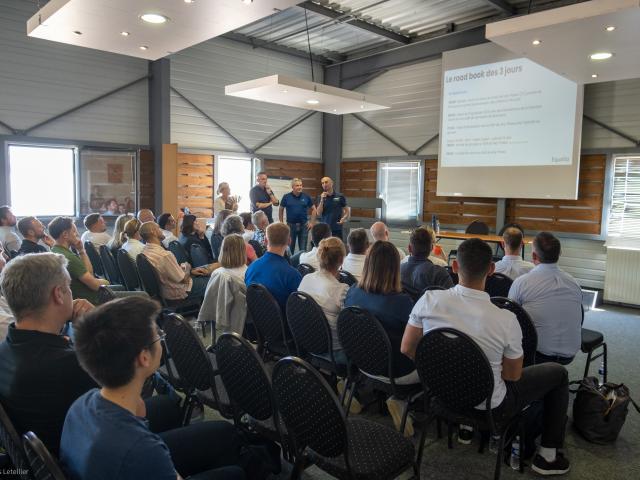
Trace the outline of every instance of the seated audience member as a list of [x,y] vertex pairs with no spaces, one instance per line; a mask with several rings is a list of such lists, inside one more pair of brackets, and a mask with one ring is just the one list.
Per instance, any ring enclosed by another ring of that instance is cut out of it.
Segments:
[[124,231],[125,226],[127,222],[136,217],[128,214],[118,215],[114,227],[113,236],[110,241],[106,244],[113,254],[116,255],[118,250],[122,247],[122,234]]
[[314,225],[311,230],[311,240],[313,248],[308,252],[301,253],[299,259],[299,263],[308,264],[317,270],[319,269],[318,248],[321,241],[332,236],[330,227],[328,224],[319,222]]
[[219,260],[220,267],[213,272],[209,280],[202,305],[198,317],[198,321],[203,322],[214,321],[216,334],[220,336],[223,332],[232,331],[242,335],[244,329],[246,314],[246,296],[245,275],[247,267],[246,244],[240,235],[232,234],[224,237]]
[[[224,238],[230,235],[237,235],[242,236],[244,229],[241,217],[237,215],[229,215],[225,220],[221,228],[221,233]],[[249,244],[245,242],[245,246],[247,259],[247,265],[249,264],[257,258],[257,255],[253,247]]]
[[349,252],[342,265],[342,270],[350,272],[359,282],[361,278],[367,251],[370,245],[367,232],[364,228],[351,229],[347,241]]
[[[58,253],[64,256],[68,260],[67,269],[71,278],[71,289],[74,298],[81,299],[85,299],[94,304],[98,304],[98,291],[100,286],[109,284],[108,280],[95,278],[92,265],[86,252],[83,243],[80,239],[77,228],[70,217],[63,217],[59,216],[54,218],[48,225],[49,232],[55,241],[55,245],[50,249],[54,253]],[[77,253],[72,252],[71,247],[75,249]]]
[[142,223],[151,222],[155,222],[155,217],[153,212],[149,209],[142,209],[138,211],[137,218]]
[[337,318],[344,305],[345,297],[349,286],[339,282],[338,275],[346,253],[344,244],[338,237],[330,237],[321,241],[318,248],[319,269],[315,272],[304,276],[297,290],[309,294],[318,304],[322,308],[331,330],[334,354],[335,358],[338,363],[346,364],[346,358],[339,341],[337,331]]
[[[375,222],[370,228],[370,232],[372,237],[374,241],[389,241],[389,231],[386,225],[382,222]],[[400,258],[401,262],[407,255],[400,249],[396,247],[398,251]]]
[[[131,479],[179,479],[183,477],[243,479],[245,472],[238,466],[241,443],[234,425],[223,421],[199,423],[167,431],[160,436],[151,432],[144,418],[145,410],[141,395],[145,380],[156,372],[161,362],[163,332],[158,329],[155,321],[160,309],[156,302],[142,297],[128,297],[106,303],[83,317],[75,326],[75,343],[79,363],[102,387],[89,390],[72,404],[65,419],[60,446],[60,460],[70,480]],[[197,474],[220,467],[220,471],[201,476]]]
[[[344,303],[344,307],[357,306],[367,310],[376,317],[388,335],[392,347],[395,384],[403,385],[419,383],[419,379],[413,362],[400,352],[401,340],[413,306],[411,298],[402,292],[400,276],[400,260],[397,248],[392,243],[385,241],[376,241],[367,252],[361,280],[349,289]],[[386,402],[396,428],[400,429],[403,406],[403,402],[391,396]],[[409,436],[413,436],[413,425],[408,417],[405,432]],[[389,381],[383,377],[378,380]]]
[[134,261],[139,254],[144,250],[144,245],[141,240],[140,232],[139,231],[142,224],[137,218],[133,218],[126,223],[126,225],[122,234],[123,238],[121,240],[123,243],[122,247]]
[[95,383],[79,366],[71,342],[60,333],[67,321],[74,320],[94,307],[85,300],[73,300],[66,260],[61,254],[43,253],[18,257],[8,264],[0,277],[1,288],[15,321],[8,329],[6,340],[0,343],[0,399],[19,434],[33,430],[52,453],[57,454],[65,414],[74,400],[91,388],[95,387]]
[[582,294],[580,286],[572,276],[559,269],[558,262],[561,252],[561,242],[549,232],[540,232],[533,240],[532,256],[535,267],[528,273],[517,278],[513,283],[509,292],[509,298],[519,303],[529,314],[536,328],[538,339],[536,363],[555,362],[565,365],[570,363],[581,346]]
[[[488,294],[484,292],[486,277],[493,273],[492,250],[486,243],[478,239],[469,239],[461,243],[451,268],[459,275],[459,285],[445,291],[428,291],[416,304],[412,311],[402,342],[402,352],[413,359],[422,335],[433,329],[447,327],[456,329],[470,336],[485,353],[493,371],[494,383],[491,405],[494,421],[504,424],[524,407],[534,401],[542,400],[544,405],[542,442],[532,465],[533,470],[543,475],[562,474],[570,470],[569,462],[557,450],[563,448],[568,400],[568,381],[566,368],[556,364],[535,365],[523,369],[522,332],[514,314],[493,305]],[[482,410],[486,407],[484,400],[476,409]]]
[[180,242],[184,247],[187,253],[190,254],[191,246],[194,244],[201,246],[207,254],[208,262],[213,262],[213,255],[210,243],[205,236],[205,228],[195,215],[188,214],[184,216],[181,227],[181,233],[179,239]]
[[440,286],[446,288],[450,288],[454,285],[451,277],[445,268],[433,264],[431,260],[428,258],[432,250],[432,237],[429,231],[423,227],[419,227],[412,232],[410,238],[409,249],[410,255],[407,261],[401,264],[401,280],[403,286],[418,293],[430,286]]
[[165,248],[168,248],[170,243],[173,241],[177,241],[178,237],[175,236],[173,232],[178,224],[172,214],[168,213],[164,213],[158,216],[157,222],[160,227],[165,238],[162,243]]
[[21,245],[21,241],[17,234],[15,233],[14,228],[16,226],[17,220],[10,207],[11,206],[4,206],[0,207],[0,241],[3,245],[6,252],[15,252],[19,251]]
[[251,263],[248,268],[245,277],[245,284],[248,286],[252,284],[260,284],[267,288],[278,303],[284,317],[286,310],[286,303],[289,295],[298,289],[302,278],[300,273],[290,265],[284,256],[290,242],[289,226],[282,223],[272,223],[267,228],[267,250],[264,255]]
[[248,212],[244,212],[239,214],[242,219],[244,228],[243,239],[247,242],[252,239],[255,232],[255,227],[252,222],[252,214]]
[[228,216],[234,213],[230,210],[225,209],[216,214],[214,218],[214,224],[210,241],[212,249],[212,253],[215,260],[219,257],[223,236],[221,230],[224,221]]
[[522,259],[521,256],[522,249],[524,248],[524,236],[521,230],[514,227],[510,227],[505,230],[503,234],[503,240],[501,243],[504,250],[505,254],[501,260],[495,263],[495,272],[504,274],[513,280],[533,269],[535,265]]
[[93,244],[98,248],[102,245],[106,245],[111,241],[111,236],[106,232],[107,228],[104,218],[98,213],[92,213],[85,216],[84,221],[83,221],[86,231],[82,234],[81,239],[82,242],[89,242]]
[[215,267],[213,264],[192,269],[189,263],[178,264],[174,255],[162,246],[163,235],[159,226],[154,222],[146,222],[140,228],[140,234],[146,245],[142,252],[157,272],[163,297],[168,300],[175,300],[190,299],[197,300],[203,297],[210,274]]
[[[50,247],[54,246],[54,241],[45,232],[45,228],[41,221],[32,216],[25,217],[18,221],[17,227],[23,238],[20,248],[17,252],[21,255],[32,253],[43,253],[48,252]],[[40,241],[44,242],[49,248],[39,244]]]
[[252,222],[255,228],[253,235],[252,240],[257,241],[264,248],[266,248],[266,229],[269,224],[269,220],[266,214],[262,210],[258,210],[252,214]]

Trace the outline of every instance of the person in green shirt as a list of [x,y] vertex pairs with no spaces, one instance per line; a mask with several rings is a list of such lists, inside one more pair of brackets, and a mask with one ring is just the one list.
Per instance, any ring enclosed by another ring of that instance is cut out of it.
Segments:
[[[77,228],[72,218],[59,216],[51,221],[48,226],[50,236],[55,240],[55,244],[50,251],[61,254],[68,260],[67,269],[71,279],[71,289],[74,298],[80,298],[85,299],[94,304],[98,304],[98,290],[100,286],[109,284],[108,280],[100,279],[95,277],[91,263],[86,253]],[[71,246],[75,249],[77,254],[71,250]]]

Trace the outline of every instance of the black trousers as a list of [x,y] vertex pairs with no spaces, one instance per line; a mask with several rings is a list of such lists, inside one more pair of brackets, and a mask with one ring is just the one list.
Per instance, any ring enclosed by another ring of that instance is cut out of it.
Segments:
[[556,355],[551,356],[543,354],[539,352],[536,352],[535,357],[535,363],[538,364],[553,362],[557,363],[561,365],[568,365],[573,361],[574,357],[564,357]]
[[556,363],[545,363],[538,365],[534,365],[523,369],[521,378],[516,382],[506,382],[507,392],[502,404],[493,410],[494,418],[498,421],[504,421],[510,419],[518,413],[527,405],[538,400],[543,401],[543,426],[541,446],[549,448],[562,448],[564,442],[569,393],[568,388],[568,373],[564,367]]

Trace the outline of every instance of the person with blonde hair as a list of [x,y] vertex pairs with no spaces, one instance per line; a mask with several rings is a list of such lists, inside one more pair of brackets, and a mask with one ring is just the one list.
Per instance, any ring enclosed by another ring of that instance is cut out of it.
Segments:
[[[345,299],[344,307],[357,306],[365,309],[375,316],[386,332],[390,340],[392,351],[393,368],[396,384],[403,385],[419,383],[419,379],[413,361],[401,353],[400,348],[403,335],[413,307],[413,302],[407,294],[402,293],[400,269],[400,258],[397,248],[389,241],[376,241],[369,249],[366,256],[361,280],[350,288]],[[401,424],[404,402],[393,397],[389,397],[386,402],[388,409],[398,430]],[[405,435],[413,436],[413,425],[409,416],[405,428]],[[374,377],[379,380],[389,382],[387,377]]]
[[224,237],[219,258],[220,267],[213,272],[208,282],[203,301],[198,317],[198,322],[214,322],[216,335],[231,331],[242,335],[246,316],[246,296],[245,275],[247,268],[246,246],[242,237],[237,234],[231,234]]
[[144,246],[141,240],[141,236],[139,231],[142,224],[138,219],[132,217],[125,225],[121,238],[122,247],[134,261],[139,254],[143,252]]
[[122,240],[122,233],[124,232],[124,228],[126,224],[130,219],[135,218],[132,214],[124,214],[117,217],[114,228],[113,235],[111,239],[107,244],[107,246],[112,252],[115,255],[120,248],[122,248],[123,243]]
[[238,204],[240,197],[230,195],[230,185],[226,182],[222,182],[218,185],[217,192],[218,196],[214,200],[213,205],[214,215],[218,214],[221,211],[226,209],[231,211],[235,213],[238,209]]

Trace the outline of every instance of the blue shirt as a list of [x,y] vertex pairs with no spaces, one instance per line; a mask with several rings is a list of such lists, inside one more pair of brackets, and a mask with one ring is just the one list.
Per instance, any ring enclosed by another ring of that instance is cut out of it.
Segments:
[[145,420],[134,415],[127,410],[102,397],[98,389],[92,389],[74,402],[67,414],[63,429],[60,450],[60,459],[68,478],[72,480],[137,480],[141,479],[168,480],[175,480],[177,475],[168,448],[159,436],[150,431]]
[[[338,222],[342,216],[342,208],[347,206],[346,199],[342,193],[335,192],[331,195],[327,195],[324,200],[323,209],[320,221],[328,224],[333,232],[342,231],[342,225],[338,224]],[[317,198],[316,202],[318,206],[322,203],[322,198],[320,194]]]
[[245,275],[245,282],[247,286],[254,284],[261,284],[272,294],[280,306],[283,316],[285,315],[287,299],[291,293],[297,290],[302,278],[301,274],[297,270],[291,266],[285,258],[281,256],[267,251],[264,255],[251,263],[248,268]]
[[313,206],[313,202],[310,196],[303,192],[297,196],[291,192],[283,195],[280,205],[286,209],[287,223],[306,223],[308,220],[308,209]]
[[407,294],[400,293],[385,295],[366,292],[354,284],[348,291],[344,303],[344,307],[355,306],[365,309],[375,316],[385,330],[389,338],[393,353],[394,376],[400,377],[411,373],[415,368],[414,362],[400,352],[401,341],[413,307],[413,302]]

